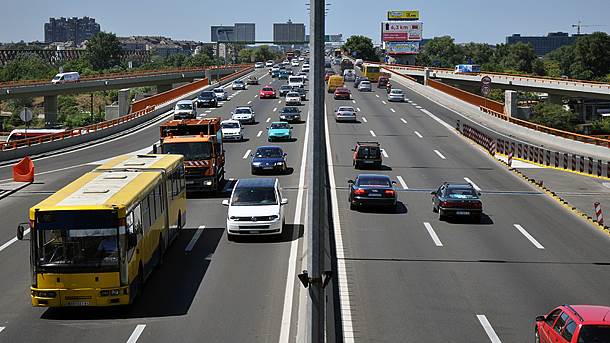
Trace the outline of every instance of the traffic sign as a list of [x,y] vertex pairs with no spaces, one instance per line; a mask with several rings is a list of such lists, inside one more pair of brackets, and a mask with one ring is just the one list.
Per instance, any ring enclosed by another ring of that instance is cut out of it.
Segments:
[[483,84],[481,87],[481,92],[484,96],[488,96],[491,92],[491,85],[487,84]]
[[19,115],[22,121],[26,123],[29,123],[33,118],[33,112],[28,108],[24,108],[20,113]]
[[484,76],[483,78],[482,76],[481,83],[483,85],[491,85],[492,81],[490,77],[488,76]]

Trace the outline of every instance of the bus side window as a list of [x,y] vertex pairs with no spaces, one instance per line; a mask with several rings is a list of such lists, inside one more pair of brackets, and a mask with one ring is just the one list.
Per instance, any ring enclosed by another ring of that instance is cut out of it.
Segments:
[[[141,207],[142,206],[138,205],[133,209],[133,225],[132,232],[136,232],[137,233],[141,232],[142,228],[142,222]],[[128,232],[132,233],[129,231],[128,231]]]
[[151,218],[149,202],[149,196],[148,196],[143,199],[141,204],[142,212],[143,226],[143,230],[144,232],[148,232],[148,230],[151,224]]
[[155,190],[156,200],[155,198],[157,217],[159,217],[164,211],[163,200],[162,183],[159,183]]
[[179,167],[179,174],[180,190],[180,194],[186,187],[185,172],[184,167],[183,165]]

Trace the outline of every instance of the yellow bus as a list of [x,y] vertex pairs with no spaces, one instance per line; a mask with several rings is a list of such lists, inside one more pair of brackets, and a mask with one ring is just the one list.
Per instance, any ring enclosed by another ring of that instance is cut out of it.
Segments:
[[362,67],[362,75],[368,78],[369,81],[373,82],[377,82],[379,78],[380,74],[381,76],[380,66],[375,64],[364,64]]
[[[74,181],[30,209],[29,213],[32,279],[31,292],[32,305],[44,307],[83,306],[109,306],[130,304],[140,294],[144,283],[156,265],[162,261],[165,252],[185,222],[186,216],[186,184],[182,155],[139,155],[135,156],[119,156]],[[21,224],[18,230],[18,237],[22,237],[25,225]]]

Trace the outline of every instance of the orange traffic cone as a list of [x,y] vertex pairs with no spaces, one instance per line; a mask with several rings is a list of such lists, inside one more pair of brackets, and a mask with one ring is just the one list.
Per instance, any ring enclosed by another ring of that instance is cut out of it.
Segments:
[[13,166],[13,180],[16,182],[28,182],[30,183],[34,181],[34,164],[32,160],[26,155],[20,162]]

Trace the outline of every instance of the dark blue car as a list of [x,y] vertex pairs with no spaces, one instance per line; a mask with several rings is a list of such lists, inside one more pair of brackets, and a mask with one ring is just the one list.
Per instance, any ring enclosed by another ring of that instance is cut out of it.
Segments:
[[256,149],[256,151],[252,154],[251,169],[252,174],[263,173],[261,172],[278,173],[286,173],[287,169],[286,160],[286,155],[280,147],[276,146],[261,146]]

